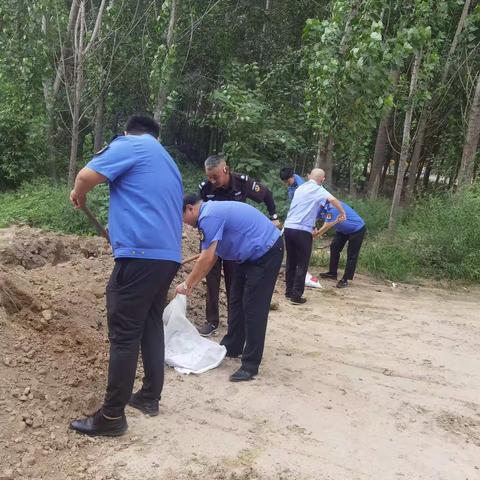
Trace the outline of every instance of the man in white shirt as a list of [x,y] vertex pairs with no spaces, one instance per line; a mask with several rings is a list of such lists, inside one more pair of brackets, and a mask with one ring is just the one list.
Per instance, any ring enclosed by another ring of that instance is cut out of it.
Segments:
[[308,176],[309,181],[298,187],[293,198],[284,226],[285,242],[287,254],[286,269],[286,291],[285,295],[293,304],[297,305],[305,303],[306,299],[302,297],[305,286],[305,279],[310,259],[312,249],[313,233],[319,208],[328,201],[340,212],[338,222],[346,221],[345,211],[341,203],[322,186],[325,179],[325,173],[322,169],[314,168]]

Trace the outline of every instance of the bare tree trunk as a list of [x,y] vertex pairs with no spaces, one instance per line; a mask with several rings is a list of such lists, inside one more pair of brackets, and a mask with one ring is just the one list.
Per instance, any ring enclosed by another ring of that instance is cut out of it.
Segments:
[[[55,141],[54,137],[55,131],[55,104],[61,84],[62,74],[64,70],[65,53],[65,47],[62,43],[60,51],[60,58],[55,68],[55,73],[53,81],[44,80],[43,85],[47,119],[46,124],[47,161],[49,168],[50,176],[56,181],[58,180],[55,161],[55,156],[54,145]],[[78,16],[80,0],[73,0],[71,4],[65,41],[69,41],[74,30]],[[42,34],[47,35],[47,24],[45,15],[42,19]]]
[[[420,158],[424,144],[424,139],[426,131],[426,128],[432,107],[432,100],[426,106],[420,118],[415,144],[410,164],[410,172],[405,194],[405,201],[410,203],[412,196],[413,198],[416,176],[411,174],[417,171]],[[464,28],[472,0],[465,0],[463,9],[457,25],[456,31],[448,52],[442,72],[440,86],[444,86],[450,69],[452,58],[458,45],[461,34]]]
[[401,149],[398,172],[395,184],[389,221],[389,229],[392,230],[395,228],[403,187],[403,182],[411,141],[411,124],[413,113],[413,97],[417,87],[418,77],[422,59],[422,50],[416,52],[415,57],[414,64],[412,68],[409,98],[410,105],[408,107],[405,116]]
[[[331,129],[327,139],[326,144],[322,144],[323,136],[319,133],[319,140],[317,146],[317,152],[315,164],[316,168],[322,168],[326,174],[326,178],[325,185],[329,188],[333,188],[333,150],[335,142],[332,131],[335,123],[332,119],[330,127]],[[352,4],[349,14],[346,21],[342,37],[339,44],[339,55],[344,56],[347,49],[347,41],[352,29],[351,21],[357,16],[362,0],[354,0]]]
[[75,52],[74,69],[75,87],[73,103],[72,128],[72,133],[68,179],[68,185],[73,186],[76,174],[77,157],[79,137],[79,125],[81,102],[81,96],[83,88],[83,80],[84,50],[83,46],[85,33],[84,29],[85,21],[85,9],[84,2],[81,1],[76,24],[75,37]]
[[[271,8],[271,0],[265,0],[265,11],[267,15],[270,10]],[[265,20],[263,24],[262,30],[264,34],[265,34],[267,26],[267,21]]]
[[457,47],[459,40],[461,34],[465,26],[468,14],[472,0],[465,0],[464,6],[459,20],[455,34],[450,47],[442,73],[441,82],[442,86],[444,84],[447,78],[449,71],[453,55]]
[[333,155],[334,139],[332,134],[329,134],[326,144],[326,148],[322,137],[319,138],[317,145],[317,151],[315,163],[315,168],[322,168],[325,172],[325,186],[329,188],[333,187]]
[[102,148],[104,141],[104,123],[105,101],[105,94],[102,89],[98,98],[96,107],[94,129],[94,152],[98,152]]
[[350,161],[349,168],[349,193],[350,197],[355,198],[357,194],[357,190],[355,182],[353,165],[353,161]]
[[[170,16],[166,40],[166,52],[165,60],[167,60],[169,52],[173,45],[175,28],[177,21],[177,14],[180,2],[180,0],[171,0]],[[154,119],[159,122],[165,105],[168,97],[168,82],[164,78],[159,88],[154,113]]]
[[464,146],[461,163],[458,175],[458,183],[459,187],[471,184],[473,180],[473,176],[475,160],[480,134],[480,72],[477,77],[476,87],[474,92],[469,115],[467,131]]
[[77,17],[75,21],[73,46],[74,56],[74,94],[72,104],[72,133],[68,177],[68,185],[73,186],[76,174],[81,113],[81,103],[84,84],[84,64],[88,53],[94,44],[100,31],[102,19],[107,0],[102,0],[97,13],[94,27],[88,42],[85,47],[86,26],[85,1],[81,0],[79,5]]
[[[44,96],[46,111],[46,138],[47,166],[50,178],[57,182],[57,175],[54,148],[54,121],[53,117],[54,107],[54,99],[51,93],[52,85],[51,80],[44,79],[42,83],[43,85]],[[47,34],[47,20],[45,14],[42,17],[42,33],[45,37]]]
[[427,116],[428,114],[426,110],[424,110],[420,117],[417,136],[417,139],[415,143],[411,159],[409,170],[408,182],[406,188],[405,195],[405,199],[406,203],[410,202],[413,196],[416,182],[418,168],[420,163],[421,155],[423,149],[424,143],[425,132],[427,123]]

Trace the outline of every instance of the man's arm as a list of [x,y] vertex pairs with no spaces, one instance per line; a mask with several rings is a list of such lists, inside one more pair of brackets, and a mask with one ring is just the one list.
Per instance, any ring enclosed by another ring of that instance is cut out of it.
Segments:
[[86,194],[91,190],[97,185],[106,181],[107,179],[106,177],[88,168],[82,168],[77,175],[74,187],[70,195],[70,200],[75,209],[84,208],[86,201]]
[[185,281],[180,284],[176,287],[176,293],[179,294],[189,295],[192,293],[193,289],[209,272],[213,267],[217,260],[216,251],[217,241],[214,241],[207,249],[202,251],[191,272],[188,276]]
[[340,201],[333,196],[330,196],[328,199],[331,204],[339,211],[339,214],[335,222],[331,222],[334,223],[339,223],[345,221],[347,218],[346,213]]
[[320,229],[316,229],[313,234],[313,238],[321,237],[322,236],[328,231],[332,228],[338,223],[339,223],[344,220],[339,220],[340,214],[339,216],[335,221],[331,222],[325,222]]
[[263,202],[266,206],[271,219],[274,221],[278,219],[276,211],[276,206],[273,197],[272,192],[267,187],[260,183],[255,181],[247,176],[245,182],[246,194],[247,198],[251,199],[257,203],[261,203]]

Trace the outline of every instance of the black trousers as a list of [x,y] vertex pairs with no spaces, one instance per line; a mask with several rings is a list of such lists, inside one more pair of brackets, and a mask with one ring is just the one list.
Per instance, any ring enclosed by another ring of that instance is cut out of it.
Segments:
[[179,267],[178,263],[172,261],[135,259],[117,259],[107,287],[107,312],[110,346],[110,351],[107,390],[102,411],[106,416],[117,417],[122,415],[131,395],[135,378],[140,346],[144,371],[142,394],[146,399],[160,400],[164,379],[164,333],[162,317],[168,290]]
[[219,325],[219,300],[222,265],[224,273],[226,294],[227,296],[227,304],[229,303],[229,299],[232,280],[236,263],[232,261],[223,260],[219,257],[216,263],[210,272],[206,276],[207,289],[206,304],[206,321],[216,327]]
[[334,237],[330,246],[330,261],[329,272],[336,274],[337,272],[341,253],[346,243],[348,242],[347,251],[347,259],[346,266],[343,278],[349,280],[353,279],[361,246],[367,229],[364,227],[358,231],[351,234],[345,234],[336,232]]
[[312,233],[306,231],[293,229],[285,228],[284,232],[285,238],[285,244],[287,253],[286,268],[286,297],[299,298],[303,295],[305,287],[305,278],[307,273],[311,255],[313,238]]
[[242,368],[247,371],[256,374],[259,368],[263,354],[268,317],[271,301],[284,253],[283,239],[280,237],[274,246],[256,262],[246,262],[236,265],[230,295],[228,331],[220,343],[226,347],[228,356],[236,356],[242,354]]

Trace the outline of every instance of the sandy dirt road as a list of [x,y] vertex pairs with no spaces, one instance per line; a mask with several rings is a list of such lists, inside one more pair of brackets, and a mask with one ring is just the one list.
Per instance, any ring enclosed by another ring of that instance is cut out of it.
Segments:
[[[105,311],[105,287],[113,262],[103,239],[58,235],[24,227],[13,227],[0,233],[0,480],[366,480],[480,480],[480,287],[440,289],[382,282],[360,275],[350,289],[340,290],[325,282],[324,289],[307,291],[308,304],[294,307],[283,300],[283,280],[277,284],[279,309],[271,312],[264,360],[259,377],[246,384],[231,384],[227,378],[238,366],[240,361],[228,359],[217,369],[200,376],[184,376],[168,368],[160,416],[151,419],[128,407],[129,432],[119,439],[89,439],[67,429],[70,420],[97,408],[104,392],[108,358]],[[202,323],[205,289],[201,285],[189,303],[189,319]],[[195,253],[199,242],[194,232],[186,232],[184,243],[185,258]],[[182,268],[177,283],[188,272]]]
[[237,360],[227,360],[217,369],[201,376],[183,376],[169,369],[160,417],[148,418],[129,409],[129,433],[121,439],[92,441],[87,448],[92,478],[145,479],[285,479],[380,480],[417,479],[471,480],[480,478],[480,297],[478,289],[452,291],[402,285],[395,287],[360,276],[351,289],[338,290],[328,283],[323,290],[307,292],[309,302],[304,306],[292,306],[283,301],[279,292],[280,310],[271,313],[265,357],[260,376],[248,384],[228,383],[228,376],[237,366]]

